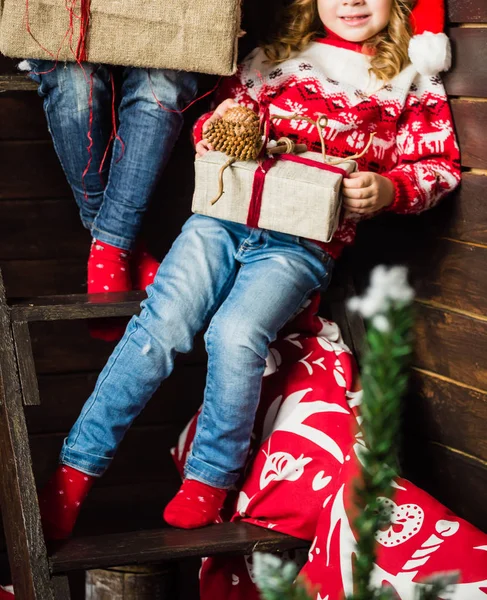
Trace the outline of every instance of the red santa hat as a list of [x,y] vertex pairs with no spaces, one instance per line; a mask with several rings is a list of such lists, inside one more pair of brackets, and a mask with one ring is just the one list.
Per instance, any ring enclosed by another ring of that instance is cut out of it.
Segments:
[[409,58],[420,74],[427,76],[432,76],[449,69],[451,65],[451,49],[449,40],[443,31],[445,23],[445,7],[444,0],[417,0],[411,15],[412,30],[414,35],[410,42],[409,49]]

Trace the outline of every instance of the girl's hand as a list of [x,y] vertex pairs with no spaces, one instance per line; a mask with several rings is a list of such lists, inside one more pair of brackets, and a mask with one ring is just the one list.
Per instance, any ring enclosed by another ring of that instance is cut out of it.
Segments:
[[[211,123],[220,119],[221,119],[228,110],[237,106],[239,104],[234,100],[230,98],[219,104],[209,119],[207,119],[203,125],[202,132],[205,133]],[[201,141],[196,144],[196,153],[198,157],[202,156],[209,150],[213,149],[211,145],[204,137]]]
[[392,204],[395,196],[395,190],[393,182],[385,177],[373,172],[356,172],[343,180],[343,205],[345,209],[345,218],[353,214],[366,215],[376,212]]

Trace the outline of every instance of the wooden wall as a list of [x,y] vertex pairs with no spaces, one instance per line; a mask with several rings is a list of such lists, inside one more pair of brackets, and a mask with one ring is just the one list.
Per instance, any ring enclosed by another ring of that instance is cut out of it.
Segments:
[[[487,531],[487,516],[484,510],[487,486],[487,273],[487,145],[485,133],[487,111],[487,3],[483,0],[449,0],[450,31],[455,51],[455,68],[446,78],[463,154],[464,177],[460,192],[427,215],[411,218],[391,218],[362,225],[357,245],[342,261],[341,269],[352,269],[358,287],[363,286],[364,276],[376,262],[409,264],[417,290],[417,343],[412,392],[406,404],[405,424],[407,435],[403,462],[408,474],[459,513]],[[0,57],[0,116],[0,262],[10,297],[84,291],[85,263],[90,238],[79,223],[76,207],[54,152],[35,87],[22,76],[15,75],[14,62]],[[137,526],[158,522],[161,507],[174,491],[178,481],[167,450],[202,398],[205,372],[204,352],[200,339],[194,352],[180,360],[173,376],[166,382],[129,433],[112,467],[92,493],[79,528],[86,530],[127,528],[137,512]],[[31,328],[43,406],[28,408],[28,419],[37,480],[41,485],[55,465],[63,436],[70,428],[113,346],[91,339],[83,322],[33,324]],[[187,127],[154,201],[148,229],[153,250],[162,256],[189,212],[192,180],[192,151]],[[189,120],[202,110],[199,106]]]

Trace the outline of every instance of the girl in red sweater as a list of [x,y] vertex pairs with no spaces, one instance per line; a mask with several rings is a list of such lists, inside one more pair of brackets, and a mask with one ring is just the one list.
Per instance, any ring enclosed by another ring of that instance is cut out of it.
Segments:
[[[434,205],[460,182],[459,153],[445,92],[437,73],[449,65],[448,41],[442,33],[424,32],[428,27],[440,31],[443,24],[443,0],[294,0],[278,41],[249,55],[236,75],[223,83],[219,98],[224,99],[212,115],[202,117],[196,127],[197,154],[201,155],[210,149],[203,132],[209,121],[220,118],[228,108],[238,103],[260,110],[264,105],[272,115],[328,115],[325,136],[329,155],[345,158],[363,150],[373,132],[373,144],[359,161],[360,170],[343,183],[344,209],[340,225],[332,241],[327,244],[198,215],[191,216],[162,264],[142,306],[142,313],[131,320],[124,336],[101,373],[94,390],[63,446],[60,467],[41,495],[41,509],[46,535],[59,538],[70,535],[82,502],[95,477],[100,476],[109,465],[124,434],[159,385],[171,373],[176,353],[190,351],[195,333],[207,326],[208,375],[203,407],[181,490],[165,509],[164,517],[171,526],[194,528],[217,521],[228,489],[236,483],[247,455],[269,345],[278,332],[312,293],[326,289],[335,257],[354,239],[357,221],[385,210],[400,213],[418,213]],[[273,120],[272,137],[286,136],[320,151],[317,127],[301,120]],[[421,16],[430,19],[426,28]],[[412,21],[410,11],[416,5]]]

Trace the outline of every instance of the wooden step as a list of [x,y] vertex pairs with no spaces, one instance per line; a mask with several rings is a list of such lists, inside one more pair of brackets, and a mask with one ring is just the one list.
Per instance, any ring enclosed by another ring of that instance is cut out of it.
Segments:
[[182,530],[169,528],[80,538],[76,538],[48,547],[50,569],[53,574],[66,573],[72,571],[135,564],[146,564],[192,557],[203,557],[224,554],[234,554],[247,555],[256,551],[265,552],[285,551],[293,549],[308,548],[311,543],[275,531],[240,522],[242,523],[225,523],[194,530]]
[[38,84],[29,78],[28,78],[26,74],[8,74],[6,75],[0,75],[0,93],[4,92],[37,90]]
[[146,296],[145,291],[132,291],[128,292],[96,294],[82,294],[47,296],[14,300],[10,302],[11,317],[13,321],[24,322],[65,320],[131,316],[140,312],[140,303]]

